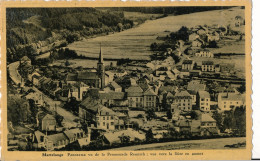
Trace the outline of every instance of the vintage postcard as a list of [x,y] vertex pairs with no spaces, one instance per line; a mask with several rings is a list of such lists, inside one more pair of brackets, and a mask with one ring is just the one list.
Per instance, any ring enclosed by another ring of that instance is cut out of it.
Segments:
[[251,0],[217,1],[209,0],[207,1],[173,2],[94,1],[48,2],[39,1],[1,2],[1,143],[3,160],[232,160],[251,160],[252,138],[251,81]]

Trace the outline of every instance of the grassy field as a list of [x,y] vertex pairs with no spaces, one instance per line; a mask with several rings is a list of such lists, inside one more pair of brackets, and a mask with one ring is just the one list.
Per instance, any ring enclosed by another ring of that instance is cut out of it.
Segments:
[[68,47],[72,50],[76,50],[77,53],[81,55],[85,55],[89,57],[98,57],[99,49],[99,43],[102,42],[102,48],[105,58],[128,58],[138,60],[149,60],[152,53],[150,50],[150,44],[156,41],[156,37],[160,35],[166,31],[176,31],[182,26],[193,27],[197,25],[202,25],[206,24],[208,25],[217,24],[222,25],[233,24],[234,17],[238,15],[244,17],[244,10],[239,8],[234,8],[226,10],[220,10],[201,12],[183,15],[174,16],[170,16],[163,18],[155,20],[149,20],[142,24],[137,27],[121,32],[105,36],[98,37],[89,39],[85,39],[82,41],[72,43]]

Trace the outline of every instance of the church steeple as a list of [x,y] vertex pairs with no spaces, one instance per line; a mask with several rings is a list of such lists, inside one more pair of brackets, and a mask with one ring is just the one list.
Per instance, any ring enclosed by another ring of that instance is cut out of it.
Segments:
[[99,59],[99,63],[103,63],[103,56],[101,46],[101,42],[100,44],[100,48]]
[[97,65],[97,70],[100,81],[99,86],[101,89],[104,89],[105,85],[105,70],[103,60],[103,56],[101,48],[101,42],[100,44],[100,48],[99,59]]

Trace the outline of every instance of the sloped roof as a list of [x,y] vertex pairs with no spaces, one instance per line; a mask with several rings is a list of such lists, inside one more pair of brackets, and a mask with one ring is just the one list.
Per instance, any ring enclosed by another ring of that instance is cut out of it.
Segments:
[[201,122],[216,122],[216,120],[215,120],[208,114],[201,114]]
[[79,75],[73,73],[70,73],[66,76],[66,80],[69,81],[76,81],[77,80],[77,76]]
[[43,118],[42,120],[55,120],[54,116],[50,115],[51,114],[46,114]]
[[199,91],[198,93],[200,98],[210,98],[210,94],[206,91]]
[[143,91],[141,87],[137,85],[133,86],[130,86],[127,90],[126,88],[127,96],[132,97],[139,97],[143,95]]
[[149,87],[144,93],[144,95],[148,95],[151,96],[149,95],[156,96],[155,92],[151,89]]
[[98,114],[101,116],[108,115],[112,116],[110,115],[115,116],[117,115],[116,112],[115,112],[112,110],[104,106],[100,106],[98,109]]
[[78,75],[77,79],[78,77],[78,80],[86,80],[95,79],[99,79],[97,72],[96,72],[82,71],[84,72],[79,72]]
[[214,65],[214,62],[212,61],[202,61],[202,65]]
[[192,64],[194,62],[191,60],[185,60],[184,59],[183,64]]
[[52,141],[54,145],[55,144],[56,144],[60,141],[64,140],[68,140],[68,139],[64,133],[60,133],[56,134],[50,135],[47,136],[48,140],[48,141]]
[[168,92],[166,96],[168,98],[173,98],[175,96],[170,92]]
[[175,95],[175,97],[187,97],[191,98],[191,95],[185,90],[183,91],[177,92]]
[[79,133],[83,133],[83,130],[78,129],[80,128],[74,128],[76,129],[72,129],[64,131],[64,134],[69,138],[73,138]]
[[83,100],[80,104],[80,106],[85,108],[86,109],[90,110],[94,112],[96,112],[98,108],[102,106],[99,101],[98,99],[95,99],[91,97],[87,97],[87,98]]
[[162,86],[159,88],[159,92],[164,92],[162,91],[171,92],[176,92],[174,91],[178,88],[176,86],[172,86],[168,85],[170,86]]
[[199,92],[197,91],[205,90],[206,86],[206,85],[199,82],[199,81],[194,80],[190,82],[189,81],[187,88],[187,90],[192,91]]
[[31,61],[27,56],[23,56],[21,59],[21,61]]
[[116,89],[117,88],[121,88],[120,84],[119,86],[115,81],[112,81],[111,84],[111,86],[115,88]]
[[43,142],[42,140],[41,142],[41,136],[45,136],[43,133],[38,130],[34,132],[36,140],[34,140],[38,143]]
[[100,93],[99,96],[100,99],[117,100],[121,100],[125,98],[125,93],[123,92],[109,92],[107,93]]
[[238,101],[238,100],[242,101],[243,99],[243,98],[241,94],[233,93],[219,93],[219,96],[217,97],[222,97],[220,98],[224,101],[225,100],[234,101]]

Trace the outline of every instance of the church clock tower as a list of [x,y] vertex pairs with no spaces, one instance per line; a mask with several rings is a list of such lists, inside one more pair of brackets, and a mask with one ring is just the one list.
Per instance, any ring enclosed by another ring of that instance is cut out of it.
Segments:
[[104,89],[105,85],[105,70],[103,61],[103,57],[101,49],[101,45],[100,44],[100,48],[99,59],[97,65],[97,73],[100,80],[100,84],[99,85],[100,89]]

